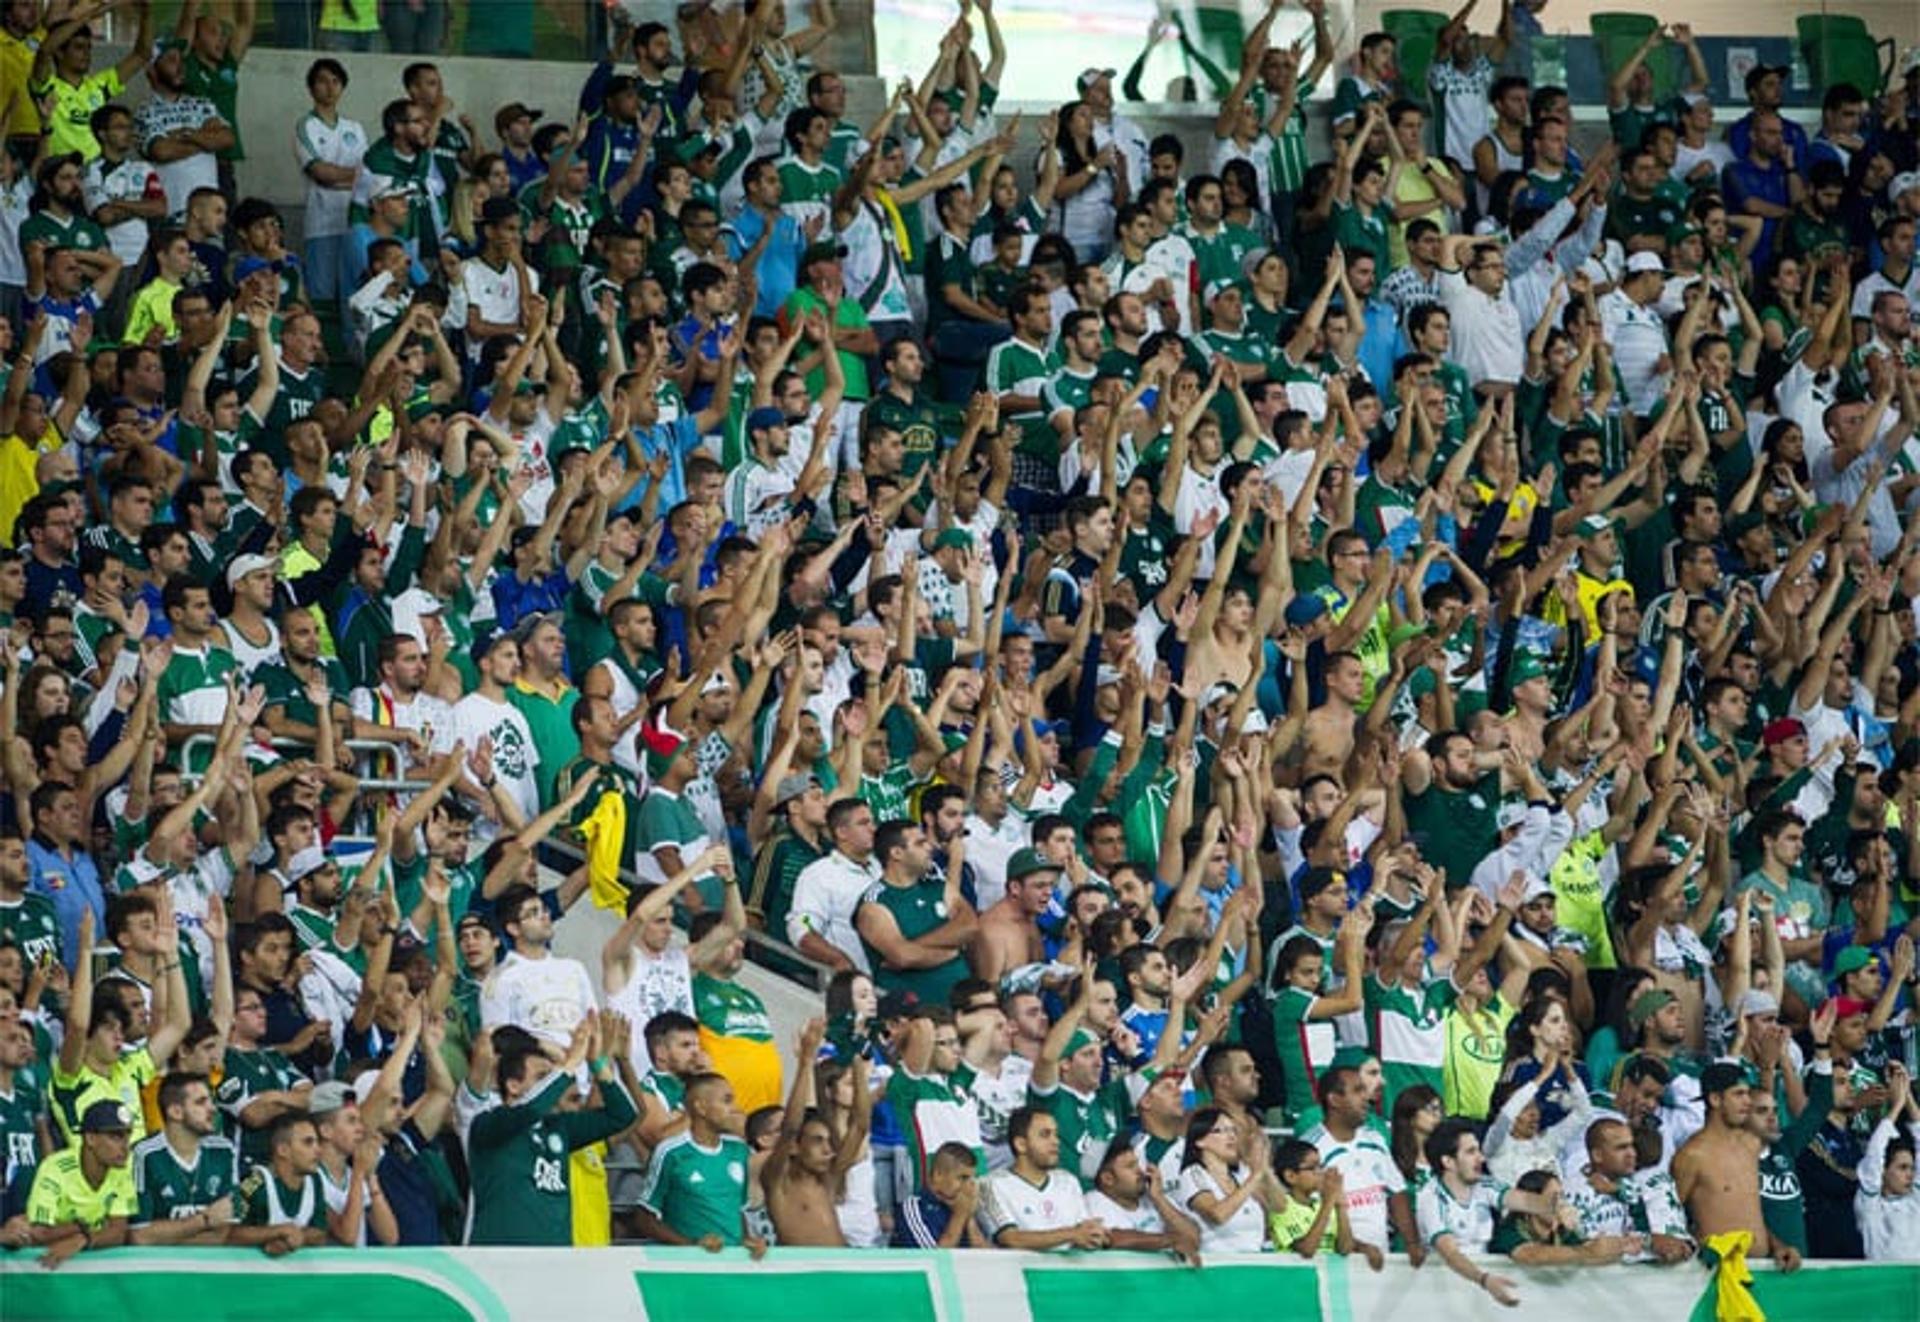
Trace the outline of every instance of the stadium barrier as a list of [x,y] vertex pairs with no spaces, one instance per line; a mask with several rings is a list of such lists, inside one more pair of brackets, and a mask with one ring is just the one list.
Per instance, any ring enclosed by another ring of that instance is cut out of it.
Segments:
[[[27,1252],[0,1253],[0,1313],[9,1319],[192,1318],[199,1322],[238,1318],[473,1319],[643,1318],[658,1322],[777,1318],[782,1322],[844,1322],[858,1317],[900,1322],[1105,1322],[1124,1317],[1319,1319],[1324,1322],[1419,1317],[1424,1322],[1464,1322],[1501,1315],[1607,1322],[1707,1322],[1716,1316],[1717,1278],[1700,1264],[1529,1269],[1489,1260],[1487,1266],[1516,1281],[1522,1306],[1512,1315],[1435,1260],[1416,1271],[1398,1259],[1376,1274],[1361,1259],[1218,1256],[1196,1270],[1150,1255],[776,1249],[756,1264],[742,1251],[618,1247],[587,1250],[521,1249],[308,1250],[271,1262],[253,1250],[131,1249],[84,1253],[48,1273]],[[1920,1318],[1920,1264],[1818,1263],[1786,1275],[1756,1264],[1752,1290],[1767,1321]]]

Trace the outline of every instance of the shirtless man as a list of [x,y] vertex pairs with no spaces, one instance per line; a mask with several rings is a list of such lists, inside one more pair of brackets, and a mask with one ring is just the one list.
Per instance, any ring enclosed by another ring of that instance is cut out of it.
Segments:
[[814,1018],[803,1029],[797,1049],[794,1084],[782,1113],[781,1131],[760,1172],[767,1208],[782,1246],[848,1247],[836,1214],[837,1186],[859,1159],[869,1131],[872,1101],[867,1085],[867,1062],[862,1056],[854,1063],[854,1104],[847,1134],[836,1151],[829,1123],[809,1104],[814,1095],[815,1065],[826,1030],[825,1019]]
[[1675,1154],[1671,1169],[1677,1190],[1702,1242],[1718,1233],[1740,1230],[1752,1234],[1752,1253],[1771,1256],[1782,1271],[1796,1270],[1802,1255],[1790,1244],[1770,1238],[1763,1215],[1760,1194],[1759,1163],[1766,1144],[1748,1128],[1752,1107],[1752,1093],[1742,1066],[1717,1060],[1702,1073],[1701,1088],[1706,1108],[1706,1125]]
[[1008,859],[1005,895],[981,914],[971,954],[975,975],[996,986],[1002,977],[1018,967],[1045,961],[1044,941],[1035,920],[1045,911],[1062,870],[1033,848],[1021,848]]
[[1356,706],[1364,697],[1367,678],[1359,658],[1351,652],[1335,652],[1327,657],[1324,670],[1325,700],[1306,714],[1304,726],[1305,757],[1302,769],[1305,776],[1322,775],[1341,777],[1353,752],[1358,721]]
[[1190,633],[1192,640],[1188,654],[1187,679],[1194,688],[1203,691],[1222,681],[1231,684],[1238,690],[1257,678],[1255,660],[1262,640],[1254,634],[1255,604],[1245,588],[1231,581],[1253,500],[1262,487],[1258,478],[1247,476],[1236,491],[1228,532]]

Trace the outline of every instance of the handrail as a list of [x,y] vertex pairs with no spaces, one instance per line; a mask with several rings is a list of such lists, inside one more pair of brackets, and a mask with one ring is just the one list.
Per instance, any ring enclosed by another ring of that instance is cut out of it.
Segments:
[[[216,736],[205,734],[191,735],[181,743],[177,758],[179,772],[187,783],[194,784],[204,777],[204,773],[193,769],[194,755],[203,751],[210,752],[216,741]],[[431,780],[400,777],[361,777],[360,786],[363,790],[419,793],[430,787]],[[348,739],[342,742],[344,747],[356,753],[375,757],[395,755],[394,745],[385,741]],[[269,742],[276,751],[311,750],[311,745],[302,741],[284,737],[275,737]]]
[[[761,930],[749,926],[741,935],[747,943],[781,959],[805,967],[812,976],[813,990],[823,995],[835,970]],[[577,845],[549,837],[539,849],[559,854],[576,864],[586,862],[584,851]],[[645,883],[630,866],[622,866],[614,874],[621,883],[631,888]],[[761,964],[768,971],[784,977],[789,976],[780,970]]]

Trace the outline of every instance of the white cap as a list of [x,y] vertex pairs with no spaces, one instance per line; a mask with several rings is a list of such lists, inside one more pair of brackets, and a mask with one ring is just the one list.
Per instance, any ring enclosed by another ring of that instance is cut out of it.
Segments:
[[1920,171],[1908,171],[1895,176],[1887,185],[1887,195],[1890,200],[1896,199],[1906,192],[1915,189],[1920,189]]
[[423,588],[413,587],[399,594],[392,603],[391,614],[395,635],[410,635],[424,647],[428,644],[423,621],[426,616],[443,614],[444,605],[437,596]]
[[1658,254],[1647,251],[1638,251],[1629,256],[1626,265],[1626,271],[1628,275],[1650,272],[1664,274],[1666,270],[1664,261]]
[[1502,804],[1496,812],[1496,826],[1500,831],[1523,824],[1528,817],[1529,807],[1526,803],[1516,801]]
[[289,880],[295,884],[324,867],[330,861],[321,845],[313,844],[297,852],[290,858],[286,869]]
[[1526,904],[1543,897],[1553,897],[1555,893],[1548,881],[1536,875],[1529,874],[1528,882],[1522,898],[1522,903]]
[[245,554],[235,557],[229,564],[226,571],[226,582],[230,590],[236,587],[239,581],[251,573],[268,569],[277,569],[278,562],[271,557],[258,554]]

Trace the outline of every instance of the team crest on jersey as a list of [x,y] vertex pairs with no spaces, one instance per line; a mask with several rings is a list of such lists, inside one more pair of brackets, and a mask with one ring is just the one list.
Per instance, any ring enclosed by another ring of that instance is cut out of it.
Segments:
[[564,1150],[564,1141],[559,1133],[549,1132],[545,1137],[545,1143],[549,1151],[557,1154]]
[[730,1161],[727,1166],[727,1171],[730,1179],[736,1183],[744,1183],[745,1177],[745,1169],[739,1161]]

